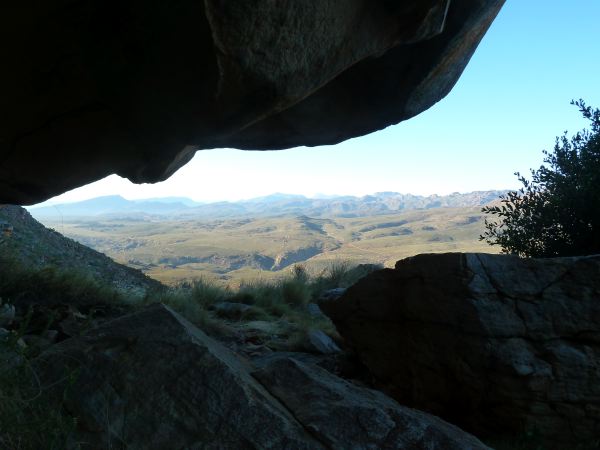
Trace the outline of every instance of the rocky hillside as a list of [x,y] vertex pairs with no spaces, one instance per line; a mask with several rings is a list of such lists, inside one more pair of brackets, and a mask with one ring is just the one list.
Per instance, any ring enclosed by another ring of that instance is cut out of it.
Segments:
[[57,232],[44,226],[33,218],[24,208],[10,205],[1,205],[0,210],[0,261],[9,261],[14,260],[32,268],[42,268],[50,266],[76,270],[90,275],[97,280],[113,286],[121,290],[143,291],[161,286],[159,282],[151,279],[139,271],[117,263],[105,255],[63,236]]

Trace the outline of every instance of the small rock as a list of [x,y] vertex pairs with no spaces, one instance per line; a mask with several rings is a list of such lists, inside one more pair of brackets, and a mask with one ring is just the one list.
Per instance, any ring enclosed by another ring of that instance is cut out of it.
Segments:
[[5,340],[3,339],[7,338],[10,333],[9,331],[4,328],[0,328],[0,340]]
[[317,330],[313,329],[308,332],[307,336],[310,343],[313,349],[319,353],[325,354],[329,354],[336,353],[340,352],[341,350],[331,338],[321,330]]
[[313,317],[326,317],[319,307],[316,303],[308,303],[307,306],[307,310],[309,315]]
[[11,325],[15,318],[15,306],[8,304],[0,304],[0,327],[6,327]]
[[245,313],[246,313],[252,309],[252,306],[241,303],[227,302],[220,302],[213,305],[213,308],[217,314],[223,317],[231,319],[239,319]]
[[320,295],[318,299],[318,303],[323,303],[330,302],[336,300],[340,297],[346,292],[346,288],[334,288],[322,292]]
[[46,339],[50,342],[53,343],[55,342],[58,335],[58,331],[57,330],[49,329],[50,330],[46,330],[42,335],[42,337]]

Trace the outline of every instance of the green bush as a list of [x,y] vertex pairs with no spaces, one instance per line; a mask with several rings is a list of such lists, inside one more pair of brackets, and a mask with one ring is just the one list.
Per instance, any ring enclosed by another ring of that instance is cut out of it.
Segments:
[[302,279],[294,278],[286,279],[280,282],[279,286],[277,286],[281,291],[281,295],[283,302],[294,307],[301,307],[305,306],[310,302],[312,295],[312,290],[310,285]]
[[568,139],[567,134],[557,137],[553,153],[545,151],[544,164],[537,170],[531,170],[531,181],[516,173],[523,186],[519,191],[512,191],[501,197],[501,205],[484,207],[481,211],[493,216],[497,216],[498,220],[485,220],[485,232],[479,237],[492,245],[499,245],[503,252],[528,257],[545,257],[586,255],[600,253],[600,110],[589,107],[582,100],[571,103],[578,107],[584,118],[591,122],[591,131],[583,130]]
[[191,296],[192,300],[200,304],[204,307],[207,307],[213,304],[226,299],[231,296],[228,289],[219,286],[203,278],[201,278],[193,282],[191,292]]

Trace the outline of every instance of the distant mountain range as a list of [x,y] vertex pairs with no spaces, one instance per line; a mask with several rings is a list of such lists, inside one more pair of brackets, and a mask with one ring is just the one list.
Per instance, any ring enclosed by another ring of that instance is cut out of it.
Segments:
[[27,208],[35,218],[81,217],[100,216],[122,217],[131,219],[142,216],[158,216],[162,218],[200,218],[269,217],[301,214],[313,217],[358,217],[388,214],[401,211],[447,207],[463,207],[482,206],[496,200],[508,191],[493,191],[478,191],[467,193],[455,193],[443,196],[438,195],[424,196],[391,192],[382,192],[361,197],[345,196],[310,198],[300,195],[277,193],[266,196],[235,202],[200,203],[184,197],[171,197],[136,200],[128,200],[120,196],[106,196],[73,203]]

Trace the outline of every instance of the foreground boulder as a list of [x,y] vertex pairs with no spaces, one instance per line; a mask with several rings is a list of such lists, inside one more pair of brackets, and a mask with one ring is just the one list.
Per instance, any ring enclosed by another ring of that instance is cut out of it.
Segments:
[[549,447],[572,448],[575,442],[592,442],[600,438],[600,279],[600,256],[574,258],[526,259],[506,255],[458,254],[421,255],[399,261],[394,269],[381,270],[362,279],[337,300],[323,303],[322,308],[373,374],[400,403],[428,411],[481,436],[499,436],[536,430]]
[[356,386],[331,374],[321,367],[306,364],[293,358],[271,358],[269,363],[253,374],[272,394],[284,404],[309,432],[328,448],[344,450],[349,448],[356,449],[458,449],[465,450],[486,448],[479,440],[465,433],[456,427],[428,414],[401,406],[393,400],[380,392]]
[[164,180],[192,158],[196,150],[226,147],[261,150],[332,144],[383,128],[416,115],[436,103],[451,90],[505,0],[347,0],[342,2],[306,1],[257,1],[181,0],[176,6],[163,2],[71,2],[47,0],[33,7],[28,3],[14,2],[3,11],[0,82],[3,105],[0,115],[0,203],[32,204],[114,173],[139,183]]
[[269,360],[251,375],[253,369],[236,356],[165,306],[155,305],[142,311],[107,322],[79,337],[74,337],[52,347],[37,358],[34,364],[43,386],[52,386],[58,394],[67,393],[65,404],[67,411],[79,419],[77,441],[84,442],[83,448],[163,449],[168,448],[261,449],[381,448],[476,449],[487,448],[475,438],[432,416],[402,407],[382,394],[353,386],[315,366],[286,358]]

